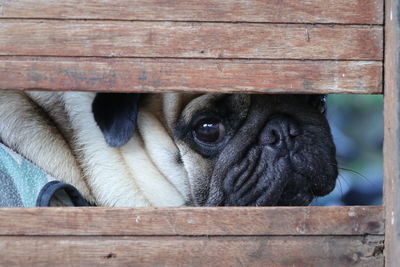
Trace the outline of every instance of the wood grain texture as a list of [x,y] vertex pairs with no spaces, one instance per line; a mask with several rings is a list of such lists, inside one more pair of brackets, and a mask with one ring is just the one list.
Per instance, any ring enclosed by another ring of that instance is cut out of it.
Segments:
[[110,235],[140,236],[151,235],[163,236],[202,235],[208,236],[221,235],[300,235],[350,235],[383,234],[383,207],[372,206],[370,207],[277,207],[209,208],[62,208],[0,209],[0,235],[99,235],[103,236]]
[[2,20],[0,30],[0,55],[49,56],[120,57],[157,57],[180,58],[241,58],[272,59],[324,59],[369,60],[382,60],[383,42],[383,31],[381,26],[344,26],[300,25],[201,23],[151,22],[104,22],[60,21]]
[[230,60],[170,59],[113,59],[91,58],[54,58],[0,57],[0,89],[23,90],[58,90],[140,92],[218,92],[222,93],[235,92],[270,93],[382,93],[382,62],[330,61],[306,61]]
[[237,21],[260,22],[305,23],[338,23],[361,24],[381,24],[383,20],[383,0],[309,0],[305,1],[291,0],[195,0],[176,1],[156,0],[104,0],[100,1],[94,0],[87,0],[83,1],[77,0],[62,1],[54,0],[0,0],[1,7],[0,18],[29,18],[94,19],[141,20],[165,20],[188,21]]
[[97,266],[101,265],[114,266],[364,266],[383,266],[383,236],[319,237],[240,237],[85,237],[17,237],[0,237],[0,264],[4,266]]
[[400,53],[399,49],[400,43],[399,37],[400,33],[400,5],[398,1],[392,0],[386,0],[386,20],[387,22],[385,35],[386,39],[385,62],[385,84],[384,107],[384,176],[384,200],[386,217],[385,250],[386,266],[391,267],[395,267],[399,266],[400,249],[400,149],[400,78],[399,74],[400,68]]

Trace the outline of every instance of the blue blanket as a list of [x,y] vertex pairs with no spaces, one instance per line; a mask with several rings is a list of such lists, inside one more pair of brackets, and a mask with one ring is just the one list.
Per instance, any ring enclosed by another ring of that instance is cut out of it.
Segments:
[[77,189],[70,185],[57,181],[52,177],[25,158],[10,149],[4,145],[0,143],[0,207],[25,207],[48,206],[87,206],[88,204],[80,194]]

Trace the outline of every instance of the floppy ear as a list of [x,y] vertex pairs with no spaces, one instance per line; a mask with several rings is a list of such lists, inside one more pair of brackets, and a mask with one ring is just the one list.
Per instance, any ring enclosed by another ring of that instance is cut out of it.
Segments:
[[112,147],[119,147],[127,143],[132,136],[136,128],[138,110],[140,94],[138,93],[97,93],[92,104],[92,111],[96,122],[100,128],[108,145]]

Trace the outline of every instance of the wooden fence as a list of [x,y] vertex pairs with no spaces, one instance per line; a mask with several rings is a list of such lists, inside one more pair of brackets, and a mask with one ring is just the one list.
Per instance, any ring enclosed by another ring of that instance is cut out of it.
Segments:
[[268,93],[344,93],[373,94],[385,94],[385,142],[384,146],[385,202],[384,207],[289,207],[235,208],[58,208],[0,209],[0,265],[114,265],[171,265],[322,266],[384,266],[398,266],[400,252],[399,99],[399,3],[395,0],[217,0],[189,0],[185,1],[151,0],[58,1],[54,0],[0,0],[0,90],[61,90],[135,92],[245,92]]

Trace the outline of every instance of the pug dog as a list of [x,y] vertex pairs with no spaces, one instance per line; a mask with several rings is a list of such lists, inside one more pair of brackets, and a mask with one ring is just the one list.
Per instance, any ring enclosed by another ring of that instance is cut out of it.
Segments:
[[309,205],[314,197],[326,195],[334,188],[338,172],[335,156],[335,148],[325,115],[325,95],[261,95],[239,94],[186,94],[176,93],[154,94],[70,92],[29,92],[1,91],[0,96],[0,141],[28,159],[58,180],[74,185],[89,202],[101,206],[236,206]]

